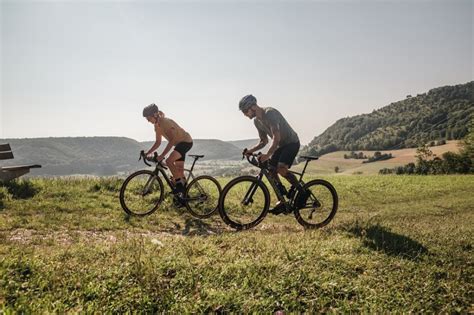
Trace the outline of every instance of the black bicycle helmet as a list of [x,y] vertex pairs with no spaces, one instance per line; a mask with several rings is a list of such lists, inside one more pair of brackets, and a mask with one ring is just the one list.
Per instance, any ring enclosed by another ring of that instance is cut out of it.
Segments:
[[243,111],[244,112],[248,110],[251,106],[256,105],[257,105],[257,100],[254,96],[250,94],[251,95],[247,95],[242,98],[239,103],[239,110]]
[[149,117],[154,115],[155,114],[159,112],[157,105],[153,103],[147,106],[143,109],[143,117]]

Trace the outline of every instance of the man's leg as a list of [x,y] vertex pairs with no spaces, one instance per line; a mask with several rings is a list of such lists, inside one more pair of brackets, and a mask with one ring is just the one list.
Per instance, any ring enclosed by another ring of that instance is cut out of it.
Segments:
[[281,154],[281,148],[280,148],[276,150],[272,156],[269,161],[269,175],[274,179],[277,184],[278,185],[282,185],[281,181],[278,175],[278,167]]
[[289,171],[289,166],[284,163],[280,163],[282,162],[278,163],[278,170],[277,168],[278,174],[279,174],[287,180],[292,186],[297,187],[295,186],[299,184],[298,180],[294,174]]
[[[282,195],[286,194],[285,188],[283,184],[282,184],[278,174],[278,167],[281,154],[282,151],[280,147],[274,153],[271,158],[269,162],[269,174],[271,178],[275,181],[276,185],[280,191]],[[278,200],[273,209],[272,208],[269,212],[276,215],[280,214],[287,211],[285,204]]]
[[270,177],[276,181],[277,183],[281,183],[280,179],[278,175],[278,168],[272,165],[270,165],[269,168],[268,167]]
[[289,197],[291,198],[295,191],[300,188],[299,181],[295,175],[289,171],[289,169],[293,163],[295,159],[300,147],[300,142],[286,145],[283,149],[279,159],[278,168],[278,173],[288,181],[291,185],[289,193]]

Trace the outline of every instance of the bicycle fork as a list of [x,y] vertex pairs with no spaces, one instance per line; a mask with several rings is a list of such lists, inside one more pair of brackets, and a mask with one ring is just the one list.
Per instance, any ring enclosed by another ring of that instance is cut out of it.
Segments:
[[146,183],[142,192],[142,197],[143,197],[150,193],[150,189],[152,185],[153,181],[155,178],[155,176],[150,176]]
[[241,203],[246,206],[247,206],[251,203],[253,203],[253,195],[254,195],[256,191],[258,186],[258,182],[254,182],[250,188],[247,192],[244,198]]
[[242,205],[247,206],[251,203],[253,203],[253,197],[258,187],[258,184],[261,182],[262,178],[262,174],[260,174],[256,177],[257,179],[257,181],[252,183],[246,194],[241,202]]

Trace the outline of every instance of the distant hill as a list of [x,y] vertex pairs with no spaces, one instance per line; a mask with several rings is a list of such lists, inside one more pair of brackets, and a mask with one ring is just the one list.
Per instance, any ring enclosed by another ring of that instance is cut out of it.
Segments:
[[242,150],[253,146],[260,141],[257,139],[244,139],[246,140],[242,140],[226,141],[229,143],[237,147]]
[[[259,142],[259,139],[244,139],[246,140],[242,140],[228,141],[227,142],[239,148],[241,151],[245,149],[246,148],[250,148],[252,147]],[[267,151],[271,144],[271,138],[268,145],[262,149],[262,152],[267,152],[265,151],[266,149]]]
[[[189,154],[200,154],[205,155],[205,160],[236,160],[241,158],[241,150],[237,147],[231,143],[220,140],[214,139],[194,139],[192,148],[189,152]],[[148,149],[152,146],[154,142],[142,142],[141,145]],[[159,151],[166,146],[167,142],[161,144]]]
[[128,171],[134,166],[138,166],[138,153],[143,148],[140,143],[132,139],[121,137],[70,137],[66,138],[44,138],[22,139],[0,139],[0,143],[10,143],[15,159],[2,161],[0,165],[40,164],[44,167],[32,171],[32,175],[67,175],[80,174],[103,175],[114,175],[120,172]]
[[[115,175],[132,171],[144,167],[142,163],[138,161],[140,150],[148,150],[153,142],[139,142],[135,140],[123,137],[67,137],[63,138],[41,138],[19,139],[0,139],[0,143],[10,143],[15,159],[0,161],[1,166],[29,164],[41,164],[42,168],[32,170],[31,175],[77,175],[81,174],[90,175]],[[241,156],[241,150],[232,144],[219,140],[196,139],[190,153],[205,154],[205,161],[214,160],[239,160]],[[161,145],[164,148],[166,142]]]
[[342,150],[384,150],[394,148],[411,148],[432,140],[453,140],[463,138],[467,133],[467,127],[474,110],[474,80],[465,84],[435,88],[426,93],[412,97],[408,95],[406,99],[391,104],[369,114],[364,114],[340,119],[320,135],[316,137],[302,150],[301,154],[321,155],[327,153]]

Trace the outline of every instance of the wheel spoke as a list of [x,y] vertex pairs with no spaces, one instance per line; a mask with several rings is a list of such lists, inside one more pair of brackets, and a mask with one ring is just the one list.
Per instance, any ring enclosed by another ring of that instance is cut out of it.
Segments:
[[192,181],[189,185],[187,189],[186,196],[186,205],[191,214],[199,218],[203,218],[207,217],[211,215],[217,210],[220,193],[220,186],[218,182],[213,178],[209,176],[199,176]]
[[302,207],[295,212],[295,216],[299,223],[308,228],[315,228],[324,226],[331,221],[337,211],[338,203],[337,193],[330,183],[322,180],[315,180],[305,185],[305,189],[309,194],[307,200],[300,200],[299,206]]
[[225,222],[235,228],[239,229],[252,227],[258,224],[265,215],[268,208],[269,199],[268,190],[264,190],[262,183],[257,181],[255,178],[250,177],[248,178],[238,178],[227,185],[223,192],[222,203],[220,206],[221,215]]
[[154,211],[162,200],[163,190],[162,184],[159,180],[153,173],[146,171],[140,171],[133,174],[125,181],[120,194],[120,199],[122,206],[127,213],[135,215],[145,215]]

